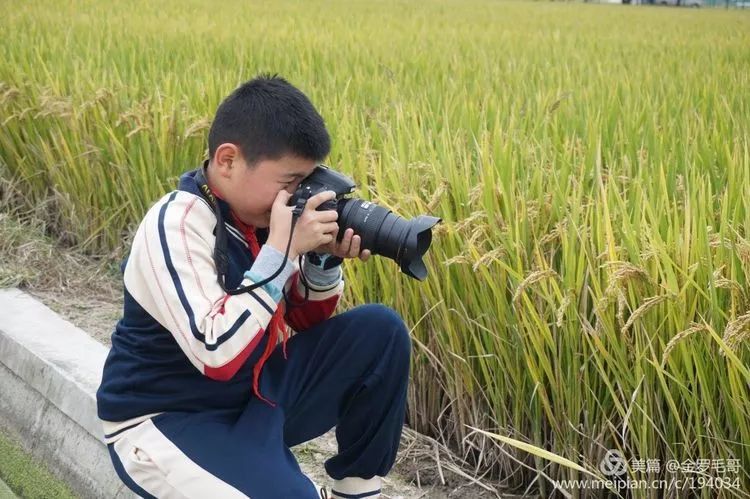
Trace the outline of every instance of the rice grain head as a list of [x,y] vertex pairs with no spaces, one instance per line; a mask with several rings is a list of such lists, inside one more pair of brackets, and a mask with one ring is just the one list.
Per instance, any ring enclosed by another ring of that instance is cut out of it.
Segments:
[[562,327],[564,318],[565,312],[570,305],[575,294],[575,290],[569,288],[559,307],[556,313],[556,323],[557,327]]
[[669,355],[678,343],[682,341],[686,338],[696,333],[708,330],[708,326],[705,324],[692,323],[690,327],[678,333],[669,341],[664,350],[661,362],[662,367],[664,366]]
[[625,324],[624,317],[625,311],[627,307],[627,300],[625,295],[621,288],[618,288],[617,295],[617,312],[616,316],[622,332],[624,328]]
[[531,272],[519,285],[514,295],[512,300],[515,305],[520,298],[521,294],[525,291],[526,288],[546,278],[553,277],[560,277],[554,270],[549,269],[547,270],[540,270]]
[[211,123],[208,118],[203,117],[199,119],[190,125],[186,130],[183,136],[183,140],[193,136],[198,135],[204,130],[209,129]]
[[0,104],[4,104],[8,101],[12,99],[21,93],[19,89],[11,85],[6,85],[4,82],[0,82],[0,92],[2,92],[2,95],[0,95]]
[[717,233],[712,233],[709,238],[709,247],[713,248],[722,247],[728,249],[732,249],[732,244],[730,240],[721,236],[721,235]]
[[470,264],[471,260],[465,255],[461,254],[453,257],[442,262],[444,266],[449,266],[459,264]]
[[729,289],[738,293],[744,296],[744,291],[738,282],[725,278],[721,277],[715,280],[715,287],[720,288]]
[[621,285],[631,280],[642,280],[647,282],[651,282],[651,279],[645,270],[629,262],[609,262],[604,265],[613,264],[617,266],[617,268],[613,274],[614,281]]
[[488,266],[491,262],[500,260],[502,256],[507,255],[506,249],[500,247],[486,253],[475,262],[472,268],[476,272],[480,266]]
[[466,218],[462,220],[455,224],[455,230],[460,231],[475,226],[479,220],[485,219],[488,215],[483,211],[479,210],[472,213]]
[[622,330],[626,335],[628,331],[637,320],[648,312],[652,308],[667,300],[673,300],[676,298],[674,294],[670,293],[651,297],[647,299],[632,313]]
[[[623,292],[626,288],[627,283],[634,281],[643,281],[647,283],[652,283],[652,280],[645,270],[629,262],[619,261],[606,262],[601,266],[616,267],[609,277],[609,282],[605,291],[604,295],[609,298],[617,297],[618,301],[619,313],[624,313],[623,305],[622,301],[625,299]],[[601,306],[606,307],[609,303],[605,301]],[[621,327],[624,327],[624,321],[621,321]]]
[[[746,312],[745,314],[736,318],[728,323],[723,334],[723,340],[732,352],[736,352],[742,342],[750,336],[750,312]],[[722,350],[720,355],[724,356],[726,353]]]
[[430,200],[427,206],[427,211],[431,212],[435,210],[439,204],[443,196],[448,189],[448,184],[444,179],[437,187]]
[[484,188],[484,183],[480,182],[469,190],[469,205],[475,205],[477,201],[481,195]]
[[742,239],[735,244],[736,249],[739,257],[745,264],[750,263],[750,243]]

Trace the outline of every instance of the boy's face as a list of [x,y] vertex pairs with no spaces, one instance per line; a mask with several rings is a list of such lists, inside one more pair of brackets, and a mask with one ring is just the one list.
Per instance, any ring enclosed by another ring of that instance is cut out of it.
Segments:
[[286,190],[290,193],[294,193],[303,178],[311,174],[317,164],[315,161],[287,155],[275,160],[268,159],[259,161],[251,169],[239,152],[231,161],[231,167],[225,170],[221,176],[229,180],[220,191],[235,213],[245,223],[260,228],[265,228],[269,227],[272,206],[277,195],[282,190]]

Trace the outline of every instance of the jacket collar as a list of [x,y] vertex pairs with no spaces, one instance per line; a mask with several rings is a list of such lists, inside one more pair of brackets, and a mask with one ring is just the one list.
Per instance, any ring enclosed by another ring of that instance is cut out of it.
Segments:
[[232,223],[229,204],[209,189],[207,182],[207,168],[209,161],[205,160],[201,166],[193,170],[186,172],[180,176],[178,184],[178,190],[188,192],[199,196],[208,202],[212,209],[215,209],[215,204],[218,203],[223,218],[225,222]]
[[[204,160],[203,164],[199,167],[193,170],[184,173],[180,176],[178,184],[178,190],[188,192],[201,197],[210,205],[213,211],[215,207],[217,201],[224,221],[244,233],[247,227],[239,227],[231,213],[230,205],[222,199],[217,197],[210,189],[207,184],[207,169],[209,160]],[[268,229],[254,229],[258,239],[262,245],[268,237]]]

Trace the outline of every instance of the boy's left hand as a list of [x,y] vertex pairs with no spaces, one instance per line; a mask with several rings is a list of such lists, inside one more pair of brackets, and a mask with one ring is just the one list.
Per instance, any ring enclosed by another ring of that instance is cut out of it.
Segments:
[[338,229],[332,233],[334,237],[333,241],[327,244],[320,246],[312,251],[319,253],[326,253],[343,259],[348,258],[358,258],[362,261],[369,259],[371,255],[371,251],[367,249],[361,251],[361,236],[355,235],[353,229],[347,228],[340,243],[337,240]]

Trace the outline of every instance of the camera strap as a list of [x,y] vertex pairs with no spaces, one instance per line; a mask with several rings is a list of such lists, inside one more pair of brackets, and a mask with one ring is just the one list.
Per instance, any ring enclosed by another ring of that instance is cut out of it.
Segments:
[[217,221],[215,229],[215,245],[213,255],[214,260],[217,271],[218,282],[224,291],[229,294],[235,294],[226,288],[226,276],[228,269],[227,240],[227,233],[220,205],[217,199],[208,185],[205,173],[205,164],[198,169],[195,178],[196,182],[203,197],[214,210]]
[[[284,263],[269,277],[257,283],[235,289],[228,289],[226,283],[226,277],[228,270],[229,260],[227,252],[227,232],[219,201],[209,187],[205,173],[207,161],[196,171],[195,180],[201,194],[213,209],[217,220],[215,231],[215,244],[213,256],[217,272],[217,280],[223,291],[231,296],[251,291],[271,281],[283,271]],[[283,262],[287,261],[296,222],[304,209],[309,196],[303,196],[297,203],[293,209],[289,240],[285,252]],[[305,296],[303,301],[299,303],[293,303],[283,290],[281,290],[288,304],[293,307],[303,305],[308,299],[308,289],[300,266],[300,277],[305,285]]]
[[[227,232],[219,201],[213,193],[208,185],[205,173],[206,163],[196,172],[195,180],[202,195],[213,208],[217,221],[215,232],[216,239],[213,256],[217,272],[217,280],[222,289],[229,295],[236,295],[251,291],[266,284],[271,281],[280,274],[284,267],[284,263],[271,275],[262,281],[246,286],[242,286],[236,289],[228,289],[226,282],[226,277],[228,270],[229,260],[227,252]],[[284,257],[284,262],[286,261],[291,244],[293,230],[297,220],[298,216],[293,216],[289,240]]]

